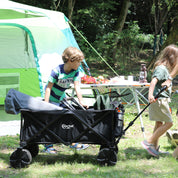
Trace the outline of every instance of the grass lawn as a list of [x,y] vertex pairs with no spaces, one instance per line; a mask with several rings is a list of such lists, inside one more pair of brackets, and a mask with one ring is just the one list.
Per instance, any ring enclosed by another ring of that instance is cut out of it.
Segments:
[[[111,167],[107,166],[105,167],[99,166],[96,160],[99,150],[99,145],[91,145],[88,149],[75,152],[65,145],[59,144],[54,145],[58,151],[58,155],[50,155],[42,152],[43,148],[43,145],[39,145],[40,151],[38,155],[33,159],[31,164],[27,168],[19,169],[10,168],[9,163],[9,158],[11,154],[19,145],[19,135],[15,136],[6,136],[0,137],[0,177],[18,177],[40,178],[47,177],[71,177],[104,178],[102,177],[111,178],[119,178],[117,177],[126,178],[134,178],[153,177],[178,178],[178,162],[173,158],[171,154],[174,149],[168,142],[166,135],[162,136],[160,139],[161,150],[170,152],[170,155],[163,155],[158,158],[155,158],[149,155],[142,147],[140,143],[144,140],[143,135],[141,129],[140,119],[139,118],[135,121],[134,125],[129,128],[118,144],[119,150],[117,157],[119,158],[116,165]],[[145,134],[147,138],[151,135],[154,126],[153,122],[149,121],[148,114],[148,109],[142,115],[144,125],[145,129]],[[124,118],[125,122],[125,126],[127,126],[129,122],[135,118],[137,114],[136,109],[133,105],[131,108],[126,108],[126,110]],[[170,129],[176,129],[178,124],[176,116],[177,106],[175,103],[172,106],[173,112],[174,126]],[[177,98],[175,101],[177,102]]]

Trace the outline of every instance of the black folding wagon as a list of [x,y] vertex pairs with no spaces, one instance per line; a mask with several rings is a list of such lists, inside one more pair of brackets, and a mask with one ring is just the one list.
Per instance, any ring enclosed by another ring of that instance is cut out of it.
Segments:
[[71,110],[49,111],[35,111],[23,109],[21,111],[21,119],[20,142],[20,147],[13,152],[10,157],[10,165],[15,168],[21,168],[31,164],[32,158],[38,155],[39,149],[38,144],[49,144],[62,143],[66,145],[70,145],[72,143],[79,143],[96,144],[101,145],[100,150],[97,157],[97,160],[100,164],[115,165],[117,161],[117,152],[118,150],[116,142],[116,138],[122,134],[123,126],[123,119],[119,120],[117,111],[113,109],[114,110],[96,110],[92,109],[86,110]]

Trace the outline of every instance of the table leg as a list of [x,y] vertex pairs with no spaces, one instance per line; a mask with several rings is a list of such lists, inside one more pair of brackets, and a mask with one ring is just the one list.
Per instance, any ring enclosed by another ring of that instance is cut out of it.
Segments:
[[[138,114],[141,112],[140,107],[139,100],[137,95],[136,88],[134,87],[132,87],[132,92],[134,97],[138,112]],[[142,117],[140,114],[140,118],[141,128],[144,138],[147,138],[145,136],[144,127],[142,119]]]
[[[139,99],[142,103],[146,105],[147,104],[149,103],[148,99],[143,95],[146,95],[148,93],[148,89],[144,94],[143,92],[145,88],[142,88],[140,91],[136,89],[134,90],[136,91],[138,95],[137,95]],[[146,92],[147,92],[147,93],[146,94]],[[143,94],[142,95],[142,93],[143,93]]]

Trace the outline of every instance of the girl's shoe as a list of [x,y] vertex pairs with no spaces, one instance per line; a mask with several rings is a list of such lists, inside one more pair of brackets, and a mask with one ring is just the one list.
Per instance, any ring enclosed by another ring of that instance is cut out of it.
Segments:
[[159,157],[159,153],[156,149],[154,145],[149,143],[145,140],[142,142],[141,143],[142,145],[145,150],[147,150],[148,153],[155,157]]
[[160,150],[160,146],[158,146],[157,151],[160,153],[158,154],[163,154],[167,155],[171,154],[169,152]]

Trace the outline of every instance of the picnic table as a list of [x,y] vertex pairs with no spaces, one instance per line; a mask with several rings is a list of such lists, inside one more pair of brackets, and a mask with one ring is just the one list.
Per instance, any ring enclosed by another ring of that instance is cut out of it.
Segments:
[[[98,84],[82,84],[81,82],[80,86],[83,95],[86,96],[86,94],[91,94],[91,90],[94,90],[96,95],[101,95],[105,93],[112,92],[113,90],[118,92],[121,95],[123,95],[129,92],[130,92],[130,95],[124,96],[120,98],[123,104],[126,104],[126,106],[135,104],[137,108],[138,113],[142,112],[141,111],[140,106],[141,104],[145,105],[148,104],[148,100],[147,97],[148,93],[148,89],[150,85],[150,83],[140,83],[136,81],[128,81],[126,80],[119,83],[113,83],[115,84],[110,83]],[[140,119],[141,125],[141,129],[143,133],[144,138],[145,138],[144,129],[142,118],[141,114],[139,117]],[[70,89],[72,90],[72,96],[75,96],[75,91],[73,85],[72,86]]]

